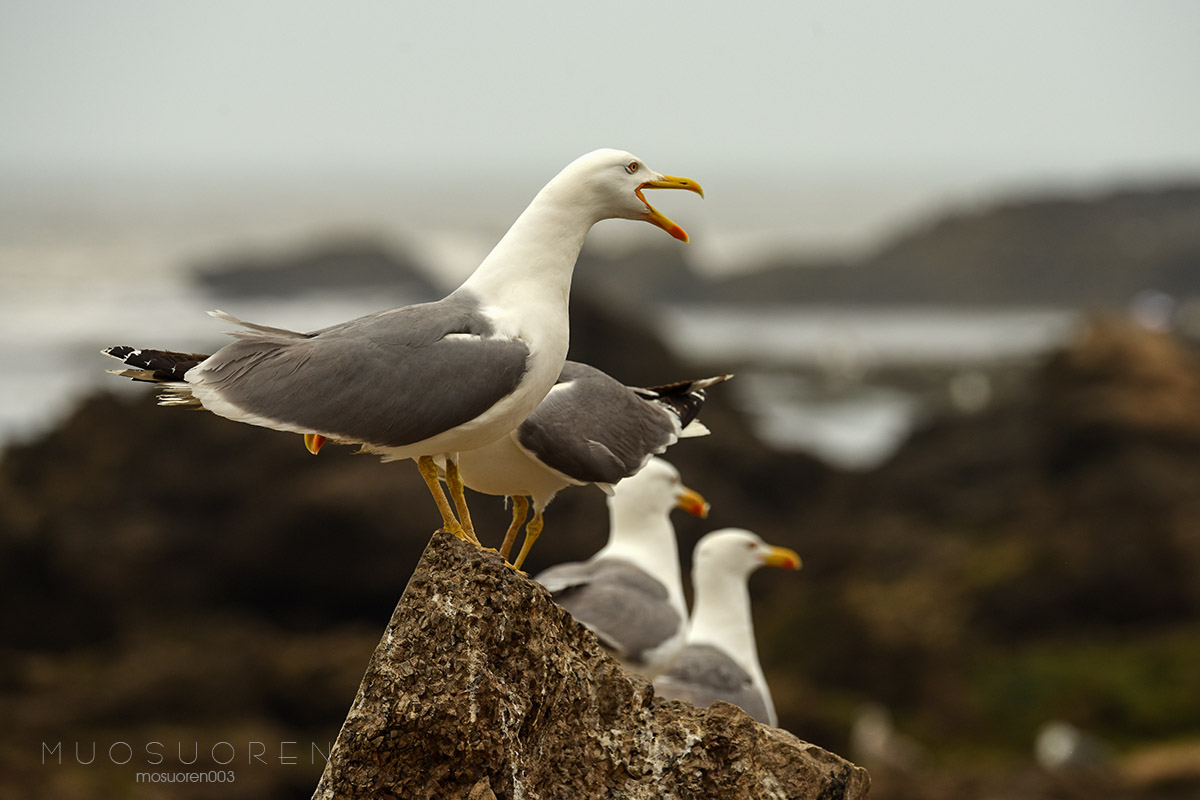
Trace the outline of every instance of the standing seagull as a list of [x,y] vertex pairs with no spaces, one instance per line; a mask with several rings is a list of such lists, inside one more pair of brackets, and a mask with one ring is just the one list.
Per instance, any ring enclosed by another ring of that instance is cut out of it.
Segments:
[[554,387],[518,428],[480,449],[462,452],[457,464],[466,487],[482,493],[513,498],[513,520],[499,553],[507,557],[532,500],[534,515],[527,526],[525,540],[514,565],[519,570],[543,527],[543,511],[556,494],[566,486],[595,484],[611,496],[614,484],[632,475],[682,437],[701,436],[709,432],[696,418],[705,401],[705,388],[731,378],[730,374],[650,388],[629,387],[590,365],[567,361]]
[[[644,188],[674,188],[703,193],[696,181],[656,173],[631,153],[607,149],[586,154],[570,164],[544,187],[470,277],[444,300],[383,311],[306,334],[240,321],[219,311],[212,314],[242,326],[235,342],[188,366],[189,355],[116,347],[103,351],[132,367],[116,374],[170,384],[162,404],[198,405],[229,419],[304,435],[312,451],[326,440],[355,444],[388,460],[414,458],[437,504],[446,530],[476,543],[456,462],[458,452],[478,448],[510,432],[535,408],[559,377],[568,349],[568,298],[574,265],[587,233],[598,220],[617,218],[648,221],[686,243],[688,234],[644,200]],[[439,484],[435,456],[442,456],[458,520]]]
[[749,576],[762,565],[794,569],[801,567],[800,558],[793,550],[768,545],[756,535],[746,530],[729,528],[712,532],[703,537],[696,545],[693,566],[694,608],[686,639],[686,646],[667,672],[654,680],[655,689],[665,697],[683,700],[704,707],[719,699],[737,705],[757,720],[774,726],[778,723],[775,708],[758,659],[747,584]]
[[596,633],[602,644],[627,668],[651,678],[667,666],[685,643],[687,614],[681,578],[677,540],[668,515],[677,506],[696,516],[707,516],[708,504],[700,495],[682,484],[678,471],[666,461],[655,457],[638,473],[617,483],[609,500],[610,530],[608,543],[587,562],[555,565],[535,577],[575,619]]

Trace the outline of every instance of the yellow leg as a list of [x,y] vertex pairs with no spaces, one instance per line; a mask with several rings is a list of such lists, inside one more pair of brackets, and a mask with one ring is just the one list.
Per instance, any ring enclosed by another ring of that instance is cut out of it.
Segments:
[[520,553],[513,565],[519,571],[533,545],[541,534],[543,527],[543,518],[541,512],[536,512],[526,527],[525,536]]
[[419,470],[431,493],[443,519],[443,529],[461,539],[467,538],[462,527],[456,519],[439,481],[437,467],[432,457],[426,456],[420,456],[417,461]]
[[499,553],[507,561],[518,531],[525,522],[528,513],[529,501],[525,496],[516,495],[512,497],[513,506],[512,521],[506,533]]
[[465,487],[456,463],[447,457],[445,470],[446,482],[458,513],[458,517],[462,524],[466,539],[477,545],[481,544],[475,534],[466,501],[465,492]]

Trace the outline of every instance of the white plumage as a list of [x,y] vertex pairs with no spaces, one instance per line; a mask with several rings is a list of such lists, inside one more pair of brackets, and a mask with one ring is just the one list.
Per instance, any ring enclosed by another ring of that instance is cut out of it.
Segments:
[[[172,399],[198,403],[220,416],[269,428],[305,434],[314,452],[325,439],[357,444],[388,459],[415,459],[438,504],[446,529],[475,540],[455,463],[458,452],[481,447],[513,430],[535,408],[556,381],[565,361],[569,339],[567,305],[574,264],[591,225],[607,217],[647,221],[686,242],[685,232],[643,200],[645,188],[679,188],[702,193],[696,182],[655,173],[631,153],[599,149],[572,162],[542,189],[478,268],[455,292],[440,301],[384,311],[306,334],[239,321],[238,340],[193,365],[179,378],[174,369],[161,372],[155,357],[181,355],[119,347],[104,351],[135,368],[118,373],[137,379],[170,382]],[[436,455],[446,460],[448,480],[461,523],[455,517],[437,481]]]
[[609,542],[587,562],[556,565],[535,576],[580,623],[592,629],[601,641],[625,667],[650,677],[664,670],[684,644],[687,616],[676,537],[669,516],[672,509],[680,505],[696,515],[707,514],[707,502],[682,484],[678,471],[664,460],[655,457],[640,472],[618,483],[608,502],[610,513]]
[[694,603],[684,648],[666,673],[656,679],[653,685],[660,694],[702,706],[721,700],[737,705],[758,720],[774,726],[777,722],[773,701],[758,659],[748,587],[749,576],[761,566],[775,566],[797,570],[801,564],[799,556],[789,549],[769,545],[751,531],[729,528],[708,533],[696,545],[693,563]]

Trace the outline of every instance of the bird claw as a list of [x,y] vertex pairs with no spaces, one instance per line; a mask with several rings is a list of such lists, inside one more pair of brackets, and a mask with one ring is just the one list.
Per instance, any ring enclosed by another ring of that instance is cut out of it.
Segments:
[[448,526],[444,525],[442,529],[443,531],[452,535],[461,540],[470,542],[471,541],[468,537],[464,529],[456,525],[454,526]]
[[525,572],[513,564],[506,560],[505,560],[503,565],[510,569],[515,573],[520,576],[525,578],[529,578],[529,574]]

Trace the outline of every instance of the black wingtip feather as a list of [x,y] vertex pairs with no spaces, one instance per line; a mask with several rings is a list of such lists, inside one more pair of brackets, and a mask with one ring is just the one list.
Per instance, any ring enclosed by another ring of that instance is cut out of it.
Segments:
[[112,346],[100,351],[104,354],[119,360],[138,371],[129,370],[118,373],[136,380],[151,382],[173,382],[182,381],[186,372],[209,357],[208,354],[184,353],[161,350],[140,349],[127,346]]
[[699,415],[706,398],[705,391],[708,387],[725,381],[733,377],[731,373],[708,378],[692,380],[637,390],[642,396],[669,407],[679,417],[681,426],[686,427]]

